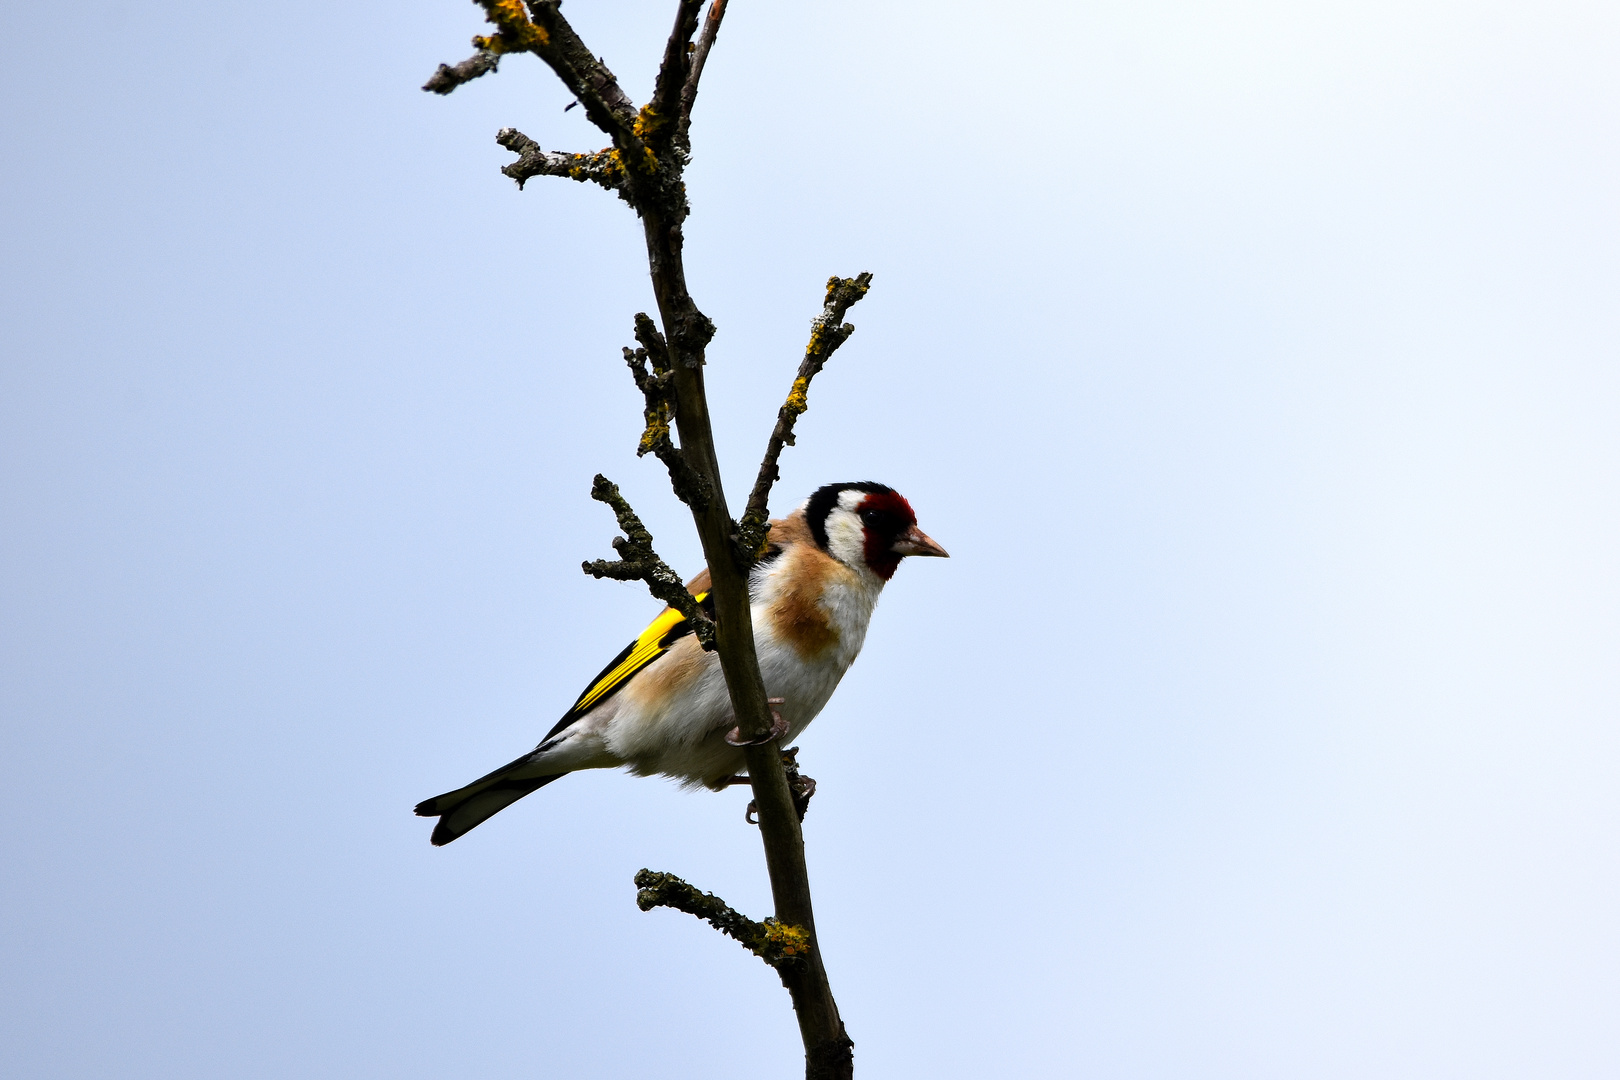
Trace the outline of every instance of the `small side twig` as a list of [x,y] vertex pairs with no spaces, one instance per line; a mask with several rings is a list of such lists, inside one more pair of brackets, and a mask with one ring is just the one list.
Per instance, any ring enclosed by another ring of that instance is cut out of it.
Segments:
[[598,473],[593,480],[591,497],[610,506],[615,512],[619,526],[626,536],[613,539],[612,545],[621,559],[584,561],[582,571],[597,578],[644,581],[653,596],[681,613],[687,619],[705,650],[714,649],[715,623],[702,609],[676,573],[657,555],[652,546],[653,538],[620,492],[619,487]]
[[423,90],[446,96],[461,85],[497,69],[500,55],[487,49],[480,48],[473,56],[455,65],[440,64],[435,72],[423,86]]
[[643,869],[634,876],[634,884],[638,887],[637,905],[643,912],[658,907],[666,907],[685,912],[706,921],[716,929],[731,937],[779,972],[785,966],[802,964],[809,947],[810,933],[803,928],[780,923],[772,917],[760,923],[736,911],[715,894],[702,892],[675,875]]
[[678,121],[676,135],[676,144],[684,153],[690,150],[689,134],[690,122],[700,79],[708,56],[716,40],[726,9],[727,0],[712,0],[701,33],[692,48],[685,81],[681,89]]
[[784,446],[795,443],[794,429],[797,419],[808,409],[807,394],[811,381],[831,356],[854,331],[855,326],[843,322],[847,310],[865,296],[872,280],[871,272],[864,272],[853,278],[832,277],[828,280],[823,310],[813,321],[811,335],[802,361],[785,402],[781,407],[754,485],[735,535],[736,556],[749,566],[764,555],[768,531],[768,502],[771,488],[779,477],[778,459]]
[[570,178],[579,182],[593,182],[627,199],[624,187],[624,171],[617,151],[611,148],[584,154],[545,151],[532,139],[514,128],[503,128],[496,134],[496,142],[519,156],[518,160],[502,168],[502,173],[517,182],[521,190],[527,179],[537,176],[554,176]]
[[658,72],[652,97],[638,115],[637,131],[653,148],[661,150],[669,144],[677,132],[682,94],[686,83],[694,50],[691,40],[698,27],[698,16],[704,0],[679,0],[674,27],[666,44],[664,56]]
[[667,343],[647,313],[638,313],[634,320],[636,338],[641,347],[636,349],[624,348],[623,355],[637,387],[643,394],[645,427],[638,444],[637,457],[652,452],[666,465],[675,494],[689,506],[702,511],[708,504],[713,491],[706,478],[693,468],[671,437],[671,423],[676,411],[676,395]]

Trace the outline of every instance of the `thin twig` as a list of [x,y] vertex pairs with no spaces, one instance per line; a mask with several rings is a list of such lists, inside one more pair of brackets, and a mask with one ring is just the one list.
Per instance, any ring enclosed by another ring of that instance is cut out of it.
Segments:
[[657,150],[668,145],[676,133],[682,94],[686,82],[693,49],[691,39],[698,26],[698,18],[703,0],[679,0],[675,24],[666,45],[664,56],[658,73],[652,98],[638,116],[637,132]]
[[624,348],[623,354],[638,389],[643,393],[645,427],[637,447],[637,457],[653,452],[665,465],[675,494],[688,505],[700,509],[706,507],[712,496],[712,489],[705,477],[692,466],[671,438],[671,422],[676,410],[676,395],[667,344],[650,317],[643,312],[635,316],[635,335],[641,347],[636,349]]
[[[617,152],[638,171],[656,172],[656,158],[645,146],[636,130],[637,110],[604,62],[590,51],[559,12],[560,0],[526,0],[528,11],[520,0],[478,0],[489,22],[498,28],[492,35],[473,37],[474,47],[497,56],[515,52],[531,52],[545,61],[583,107],[589,120],[612,138]],[[633,192],[625,197],[634,204]]]
[[714,624],[687,589],[679,576],[657,555],[652,546],[653,538],[615,485],[599,474],[593,480],[591,497],[612,507],[624,536],[613,540],[612,545],[621,559],[587,561],[581,564],[583,571],[597,578],[644,581],[652,595],[681,613],[688,621],[706,651],[714,647]]
[[690,150],[689,133],[691,116],[698,90],[698,86],[707,57],[715,42],[726,10],[727,0],[712,0],[702,31],[693,49],[685,81],[681,89],[676,144],[684,153]]
[[498,53],[480,48],[473,56],[453,66],[440,63],[434,75],[423,85],[422,90],[445,95],[451,93],[456,87],[497,69],[499,60]]
[[638,887],[637,904],[642,911],[649,911],[656,907],[667,907],[687,913],[706,921],[716,929],[731,937],[780,973],[784,967],[802,965],[809,950],[809,932],[801,927],[783,924],[772,918],[757,922],[738,912],[712,893],[704,893],[675,875],[643,869],[634,876],[634,884]]
[[496,142],[519,156],[518,160],[502,168],[502,173],[516,181],[521,189],[527,179],[542,175],[564,177],[581,182],[593,182],[625,198],[624,173],[615,150],[610,149],[583,154],[544,151],[534,140],[513,128],[503,128],[497,133]]
[[794,429],[797,419],[808,409],[807,394],[811,381],[831,356],[856,329],[843,321],[848,309],[865,296],[870,286],[873,274],[864,272],[852,279],[833,277],[828,280],[823,310],[812,323],[812,330],[805,354],[784,405],[780,409],[762,462],[737,532],[736,543],[739,557],[751,564],[764,554],[769,526],[767,507],[771,488],[779,477],[778,459],[784,446],[795,443]]

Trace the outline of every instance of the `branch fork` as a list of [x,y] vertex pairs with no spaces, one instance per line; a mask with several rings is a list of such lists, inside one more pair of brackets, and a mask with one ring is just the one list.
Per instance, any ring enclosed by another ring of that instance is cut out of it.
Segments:
[[713,490],[706,477],[695,469],[671,439],[671,423],[678,411],[677,393],[668,346],[650,317],[644,313],[638,313],[634,320],[636,338],[640,347],[636,349],[624,348],[623,355],[635,383],[644,396],[644,430],[637,447],[637,457],[652,453],[662,461],[668,470],[674,492],[683,502],[699,512],[708,507]]
[[625,199],[625,173],[617,151],[611,148],[584,154],[545,151],[531,138],[514,128],[503,128],[496,134],[496,143],[519,155],[518,160],[503,167],[502,173],[517,182],[521,190],[527,179],[542,175],[568,178],[580,182],[593,182]]
[[582,571],[597,578],[644,581],[652,595],[683,614],[706,651],[715,648],[715,629],[713,621],[686,588],[681,579],[652,548],[653,538],[620,492],[619,487],[598,473],[593,480],[591,497],[610,506],[615,512],[619,526],[626,536],[613,539],[612,546],[621,558],[617,560],[595,560],[582,563]]
[[848,310],[867,294],[872,280],[871,272],[863,272],[852,278],[830,277],[827,283],[822,312],[813,320],[810,338],[802,361],[769,439],[766,452],[741,520],[734,533],[734,545],[738,558],[751,565],[764,555],[768,539],[768,500],[773,485],[780,476],[778,462],[783,446],[795,444],[794,428],[797,420],[808,408],[807,394],[811,382],[832,355],[855,331],[854,325],[843,322]]

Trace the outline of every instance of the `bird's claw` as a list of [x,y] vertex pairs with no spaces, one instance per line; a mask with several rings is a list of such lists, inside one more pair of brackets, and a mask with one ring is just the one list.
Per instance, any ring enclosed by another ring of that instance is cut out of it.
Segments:
[[[800,774],[796,762],[798,747],[792,747],[782,752],[782,760],[796,817],[802,824],[810,801],[818,786],[813,778]],[[750,800],[745,810],[745,821],[750,824],[757,825],[757,801]]]
[[783,738],[787,734],[788,724],[774,706],[784,704],[784,698],[767,698],[773,723],[770,731],[751,739],[742,739],[740,725],[730,730],[724,737],[726,743],[735,747],[757,746]]

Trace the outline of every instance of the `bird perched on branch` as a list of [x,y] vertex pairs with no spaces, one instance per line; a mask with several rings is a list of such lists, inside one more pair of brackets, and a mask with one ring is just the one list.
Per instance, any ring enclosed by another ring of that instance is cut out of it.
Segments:
[[[435,846],[449,843],[511,804],[568,772],[625,766],[635,774],[672,776],[690,785],[722,789],[744,766],[744,752],[727,735],[736,723],[717,653],[703,651],[685,616],[667,607],[592,683],[533,751],[464,787],[422,802],[414,812],[439,819],[430,839]],[[919,529],[910,503],[888,486],[867,482],[826,485],[786,518],[773,521],[766,553],[750,574],[751,615],[762,676],[773,703],[779,744],[796,737],[822,709],[861,649],[871,615],[883,587],[905,556],[947,556],[947,552]],[[687,585],[701,606],[708,596],[709,575],[706,569]]]

